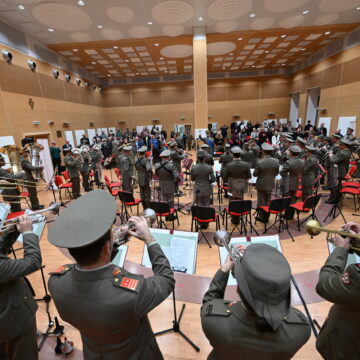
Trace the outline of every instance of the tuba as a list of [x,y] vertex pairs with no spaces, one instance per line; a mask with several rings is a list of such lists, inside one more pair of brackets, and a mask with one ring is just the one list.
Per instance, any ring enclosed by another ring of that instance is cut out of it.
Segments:
[[[31,143],[33,144],[29,144],[28,146],[29,152],[30,150],[31,161],[34,166],[38,167],[42,165],[42,162],[40,158],[40,152],[43,148],[42,146],[36,143]],[[36,170],[33,175],[36,181],[37,181],[41,180],[42,176],[42,170]]]
[[0,152],[7,155],[13,172],[15,174],[21,170],[20,161],[20,149],[18,146],[14,145],[7,145],[0,148]]

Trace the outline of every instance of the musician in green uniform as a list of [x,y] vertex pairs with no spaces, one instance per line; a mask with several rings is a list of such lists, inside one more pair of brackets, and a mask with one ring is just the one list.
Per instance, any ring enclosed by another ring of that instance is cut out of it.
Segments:
[[143,208],[146,209],[150,207],[150,202],[151,194],[150,183],[152,176],[152,167],[150,159],[146,158],[145,154],[147,151],[147,146],[142,146],[138,151],[138,158],[135,164],[135,168],[137,172],[138,177],[138,181],[140,193],[140,197],[142,202]]
[[133,217],[129,219],[131,226],[127,233],[145,242],[154,274],[147,278],[129,272],[109,262],[113,246],[112,227],[116,217],[116,202],[109,193],[101,190],[95,190],[84,195],[64,210],[49,230],[48,239],[53,245],[63,248],[67,248],[77,263],[63,266],[51,274],[49,281],[49,289],[61,318],[79,330],[83,343],[84,360],[133,360],[164,359],[153,334],[147,314],[158,305],[165,300],[174,288],[175,280],[169,263],[160,246],[153,237],[143,217]]
[[120,159],[120,164],[123,190],[127,192],[133,193],[132,181],[134,177],[133,174],[133,164],[131,158],[130,159],[131,153],[133,148],[132,145],[128,145],[123,148],[123,155]]
[[72,194],[74,199],[77,199],[80,195],[80,181],[79,170],[81,166],[81,160],[80,155],[75,155],[77,154],[72,153],[72,148],[68,147],[63,149],[64,153],[65,153],[64,162],[70,178],[70,182],[72,183]]
[[[290,282],[291,272],[289,264],[283,255],[277,249],[265,244],[254,244],[247,247],[242,247],[238,250],[243,251],[243,256],[237,259],[235,265],[229,256],[215,275],[208,290],[204,296],[201,311],[202,328],[213,349],[207,360],[236,360],[240,359],[269,360],[286,360],[291,359],[310,337],[310,326],[304,314],[295,308],[290,306]],[[230,271],[233,271],[238,286],[237,288],[241,301],[237,302],[224,301],[224,296]]]
[[[349,237],[336,236],[334,240],[336,247],[326,261],[324,266],[320,269],[319,281],[316,287],[317,293],[326,300],[334,304],[331,308],[327,318],[320,332],[316,342],[316,348],[325,360],[359,360],[360,348],[359,336],[360,332],[360,308],[359,304],[360,292],[360,264],[354,264],[347,266],[348,256],[352,242]],[[351,222],[343,225],[343,230],[360,235],[360,226]],[[360,243],[356,240],[353,244],[359,249]],[[356,255],[360,255],[360,250],[355,250]]]
[[316,177],[319,171],[319,162],[315,154],[318,148],[307,145],[305,148],[305,158],[304,156],[305,161],[303,174],[302,179],[302,202],[309,196],[313,194],[313,189]]
[[45,205],[40,205],[38,198],[37,193],[36,181],[33,175],[33,172],[42,171],[44,167],[42,166],[34,166],[31,164],[29,150],[23,149],[20,154],[22,155],[21,166],[22,170],[24,170],[25,174],[25,185],[28,192],[32,210],[36,210],[43,209]]
[[185,152],[182,150],[178,150],[177,143],[176,141],[172,141],[169,145],[170,145],[170,158],[178,173],[182,172],[181,171],[181,162],[186,156]]
[[[2,233],[0,240],[0,345],[0,359],[5,360],[38,360],[38,355],[36,317],[37,304],[34,298],[30,285],[24,277],[40,269],[42,262],[38,236],[32,230],[32,222],[29,217],[21,216],[16,231]],[[24,257],[20,259],[11,259],[6,256],[19,235],[21,232],[23,236]]]

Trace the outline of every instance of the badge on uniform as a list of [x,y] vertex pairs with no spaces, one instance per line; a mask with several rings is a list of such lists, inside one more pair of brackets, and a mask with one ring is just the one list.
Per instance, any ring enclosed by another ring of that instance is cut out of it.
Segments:
[[121,287],[126,288],[130,290],[131,290],[135,291],[137,287],[139,280],[137,280],[129,278],[124,277],[121,282],[120,285]]
[[346,272],[342,274],[341,281],[343,284],[348,285],[350,284],[350,279],[349,274],[350,273]]
[[68,270],[69,272],[70,267],[68,265],[64,265],[59,267],[54,271],[49,273],[49,275],[61,275],[65,274]]
[[121,273],[121,270],[117,267],[113,270],[112,275],[115,276],[116,276]]

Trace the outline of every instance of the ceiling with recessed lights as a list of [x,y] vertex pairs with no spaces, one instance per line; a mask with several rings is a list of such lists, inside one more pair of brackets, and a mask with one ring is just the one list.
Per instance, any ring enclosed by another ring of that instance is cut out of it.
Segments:
[[359,25],[360,11],[360,0],[121,0],[54,0],[50,1],[34,0],[0,0],[0,13],[2,17],[44,42],[50,47],[80,65],[98,77],[124,77],[192,73],[192,40],[191,36],[194,26],[205,26],[208,34],[208,72],[227,71],[234,71],[252,68],[264,69],[291,65]]

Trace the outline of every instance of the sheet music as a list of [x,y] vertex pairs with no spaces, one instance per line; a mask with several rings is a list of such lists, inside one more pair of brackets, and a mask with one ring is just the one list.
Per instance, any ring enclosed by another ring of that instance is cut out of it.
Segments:
[[[279,251],[282,252],[281,246],[278,235],[273,235],[269,236],[265,236],[251,237],[251,241],[246,241],[245,237],[236,238],[232,238],[230,242],[230,245],[241,245],[248,246],[254,243],[263,243],[271,246],[275,248]],[[220,260],[221,264],[222,265],[225,261],[228,254],[228,253],[225,247],[219,247]],[[230,273],[227,285],[237,285],[236,279],[233,277],[231,273]]]
[[[161,247],[165,255],[169,261],[172,268],[177,271],[184,271],[186,268],[186,274],[194,274],[195,270],[197,251],[197,247],[198,233],[190,232],[176,231],[172,234],[170,234],[169,230],[150,229],[154,237]],[[142,265],[147,267],[152,268],[147,249],[145,245],[142,262]]]
[[[39,239],[41,238],[43,231],[45,227],[46,221],[46,217],[43,215],[40,214],[38,215],[33,216],[33,218],[41,218],[44,220],[38,223],[33,223],[33,231],[37,236],[38,234]],[[23,242],[23,236],[21,233],[17,239],[18,242],[22,244]],[[24,213],[27,215],[34,213],[30,210],[28,210]]]
[[[350,254],[349,252],[348,257],[345,269],[346,268],[350,265],[360,263],[360,257],[355,253]],[[334,243],[332,243],[328,242],[328,246],[329,254],[330,254],[333,252],[336,247]]]
[[7,217],[9,213],[10,209],[10,207],[9,205],[4,203],[0,203],[0,223],[4,221]]
[[124,245],[122,245],[118,247],[118,251],[117,254],[113,260],[112,263],[113,264],[120,267],[124,267],[124,262],[127,254],[128,248],[128,246]]

